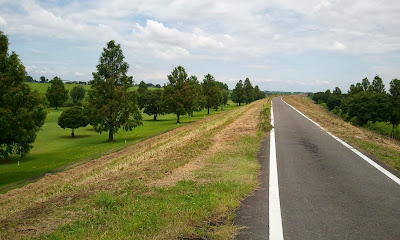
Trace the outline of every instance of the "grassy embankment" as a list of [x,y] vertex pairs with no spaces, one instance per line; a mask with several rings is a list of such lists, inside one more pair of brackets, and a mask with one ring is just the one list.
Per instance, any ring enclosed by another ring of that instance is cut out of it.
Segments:
[[47,239],[180,239],[202,238],[221,239],[231,238],[238,228],[233,225],[234,210],[240,205],[240,200],[251,193],[257,185],[257,175],[260,167],[255,158],[262,136],[259,129],[260,111],[266,101],[265,99],[251,104],[212,116],[139,143],[118,152],[108,155],[61,173],[47,176],[37,182],[9,192],[0,196],[0,239],[32,238]]
[[[63,129],[58,126],[57,122],[60,115],[65,108],[60,108],[56,110],[50,107],[45,124],[39,132],[30,154],[22,159],[18,156],[12,156],[9,160],[0,160],[0,194],[8,190],[26,184],[25,181],[18,185],[19,182],[24,181],[51,172],[70,164],[81,161],[86,161],[100,156],[106,152],[126,146],[125,141],[129,144],[161,132],[167,131],[186,124],[202,119],[207,116],[207,111],[195,112],[194,117],[182,116],[180,125],[176,125],[176,117],[173,113],[158,117],[159,121],[153,121],[153,117],[143,113],[143,126],[138,127],[132,131],[125,132],[124,130],[120,130],[115,136],[115,142],[107,142],[108,133],[100,134],[94,131],[90,125],[84,128],[80,128],[75,130],[76,137],[70,138],[71,129]],[[229,106],[225,107],[223,111],[210,110],[210,115],[237,108],[236,104],[230,101]]]
[[313,103],[311,99],[303,96],[288,96],[283,98],[288,103],[318,123],[333,134],[356,147],[365,151],[374,156],[399,172],[400,172],[400,142],[381,135],[363,128],[354,126],[351,124],[334,115],[319,105]]

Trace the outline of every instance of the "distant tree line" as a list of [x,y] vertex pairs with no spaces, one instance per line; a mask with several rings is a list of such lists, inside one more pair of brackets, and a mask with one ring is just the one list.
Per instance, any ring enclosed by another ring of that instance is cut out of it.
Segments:
[[391,138],[396,136],[395,131],[400,122],[400,80],[394,78],[390,83],[389,94],[385,90],[385,86],[381,78],[378,75],[373,78],[372,84],[367,78],[362,79],[362,81],[351,85],[347,93],[348,94],[343,94],[340,88],[336,87],[332,92],[329,90],[312,94],[312,98],[316,103],[325,104],[329,110],[355,125],[364,126],[370,123],[381,122],[389,122],[392,126]]
[[[155,121],[159,115],[168,114],[176,114],[178,124],[182,115],[194,116],[194,112],[201,111],[206,108],[209,115],[211,109],[217,110],[222,109],[227,105],[230,94],[227,84],[218,81],[210,74],[205,75],[201,82],[193,75],[189,76],[182,66],[175,67],[167,77],[168,81],[161,90],[158,84],[154,85],[140,81],[137,92],[129,89],[133,84],[133,77],[127,75],[129,64],[125,62],[121,47],[113,41],[108,42],[100,57],[99,63],[96,67],[97,71],[93,73],[93,80],[89,82],[91,87],[87,94],[87,103],[81,104],[87,92],[82,86],[75,86],[70,92],[66,89],[63,81],[57,76],[50,81],[43,76],[41,78],[41,83],[50,82],[45,96],[36,91],[31,91],[29,86],[25,82],[33,82],[33,78],[26,75],[25,69],[15,53],[8,54],[8,38],[0,30],[0,158],[4,158],[11,154],[26,155],[32,147],[32,143],[35,141],[37,133],[44,123],[47,114],[46,107],[51,106],[57,109],[64,104],[70,94],[75,106],[67,109],[62,112],[58,120],[59,127],[70,128],[72,137],[76,134],[73,130],[91,124],[98,133],[108,132],[108,140],[112,141],[119,128],[128,131],[142,125],[142,112],[152,116]],[[239,105],[257,100],[265,97],[265,93],[261,91],[258,86],[253,87],[248,77],[243,83],[241,79],[231,94],[232,100]]]

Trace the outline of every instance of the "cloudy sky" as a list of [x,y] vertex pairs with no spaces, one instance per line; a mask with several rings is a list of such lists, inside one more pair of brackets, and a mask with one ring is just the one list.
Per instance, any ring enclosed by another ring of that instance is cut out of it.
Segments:
[[226,82],[232,89],[238,80],[249,77],[253,84],[264,90],[297,91],[319,91],[338,86],[345,92],[349,86],[367,76],[371,81],[376,74],[382,77],[386,85],[394,78],[400,78],[400,3],[396,0],[338,0],[334,1],[316,0],[252,0],[248,1],[238,0],[223,1],[211,0],[114,0],[87,1],[23,0],[0,1],[0,28],[9,38],[11,51],[17,51],[29,74],[36,79],[43,75],[50,79],[57,75],[66,80],[90,81],[103,48],[110,39],[120,44],[130,68],[129,72],[136,82],[144,81],[163,84],[174,67],[180,65],[184,66],[189,75],[196,75],[200,79],[209,72],[219,81]]

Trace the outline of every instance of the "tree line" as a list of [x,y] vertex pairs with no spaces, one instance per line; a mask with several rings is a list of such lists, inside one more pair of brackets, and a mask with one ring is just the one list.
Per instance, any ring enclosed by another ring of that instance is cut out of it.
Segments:
[[355,125],[364,126],[369,123],[384,122],[391,123],[392,127],[391,137],[395,137],[395,131],[400,122],[400,80],[394,78],[390,83],[389,92],[386,92],[382,79],[377,74],[371,83],[368,78],[365,78],[360,82],[351,85],[347,93],[348,94],[343,94],[340,88],[336,87],[332,92],[329,90],[312,94],[312,99],[317,103],[324,103],[330,111],[340,116],[345,120],[350,122]]
[[[119,128],[128,131],[142,125],[142,111],[148,115],[152,115],[155,121],[159,115],[168,114],[176,114],[178,124],[181,116],[187,114],[191,116],[204,108],[217,110],[226,106],[230,95],[227,84],[219,82],[210,74],[205,75],[201,83],[194,74],[189,77],[183,66],[176,67],[168,76],[168,81],[162,89],[148,90],[149,85],[142,81],[138,86],[138,91],[129,91],[133,83],[133,77],[127,75],[129,64],[125,62],[121,46],[113,41],[108,42],[101,55],[96,70],[93,74],[93,79],[90,83],[91,87],[87,94],[87,102],[83,107],[77,106],[64,110],[58,120],[59,127],[72,129],[71,135],[74,136],[74,129],[91,124],[98,133],[108,132],[108,140],[112,141]],[[63,81],[57,77],[51,80],[45,96],[36,91],[31,91],[28,85],[24,83],[27,72],[15,52],[8,54],[8,38],[0,30],[0,153],[0,158],[6,157],[10,154],[18,154],[23,156],[29,152],[36,138],[38,130],[43,126],[47,113],[46,109],[49,105],[57,108],[65,102],[70,94],[75,106],[79,104],[85,96],[85,89],[81,86],[74,87],[69,94],[65,87]],[[266,96],[261,92],[257,86],[253,88],[248,77],[244,83],[240,80],[232,93],[232,100],[239,104],[248,103]]]

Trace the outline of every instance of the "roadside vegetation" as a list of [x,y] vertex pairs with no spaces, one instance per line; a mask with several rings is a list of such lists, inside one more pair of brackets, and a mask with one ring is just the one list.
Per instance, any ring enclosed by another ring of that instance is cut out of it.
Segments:
[[311,99],[305,96],[298,95],[296,96],[285,96],[283,99],[288,103],[303,113],[310,118],[317,122],[326,129],[338,137],[358,148],[362,151],[377,158],[396,170],[398,172],[400,172],[400,142],[392,138],[380,134],[362,127],[356,126],[349,122],[344,121],[341,117],[336,116],[320,105],[315,104]]
[[390,83],[389,93],[386,92],[385,87],[382,80],[379,76],[375,76],[371,84],[367,78],[364,78],[361,82],[351,85],[349,91],[345,95],[337,86],[332,92],[329,90],[322,92],[315,93],[310,95],[314,102],[322,105],[330,111],[343,119],[357,126],[361,126],[392,138],[400,140],[400,130],[398,126],[400,122],[400,80],[394,78]]
[[7,239],[31,238],[36,239],[57,239],[61,238],[76,239],[143,239],[147,238],[156,239],[225,239],[232,238],[238,230],[233,224],[234,210],[239,206],[242,199],[252,193],[257,185],[257,175],[259,168],[255,155],[264,136],[259,129],[261,108],[264,115],[268,113],[266,100],[260,100],[242,107],[211,116],[133,145],[120,151],[104,156],[72,169],[53,175],[46,176],[37,182],[8,192],[0,196],[0,238]]

